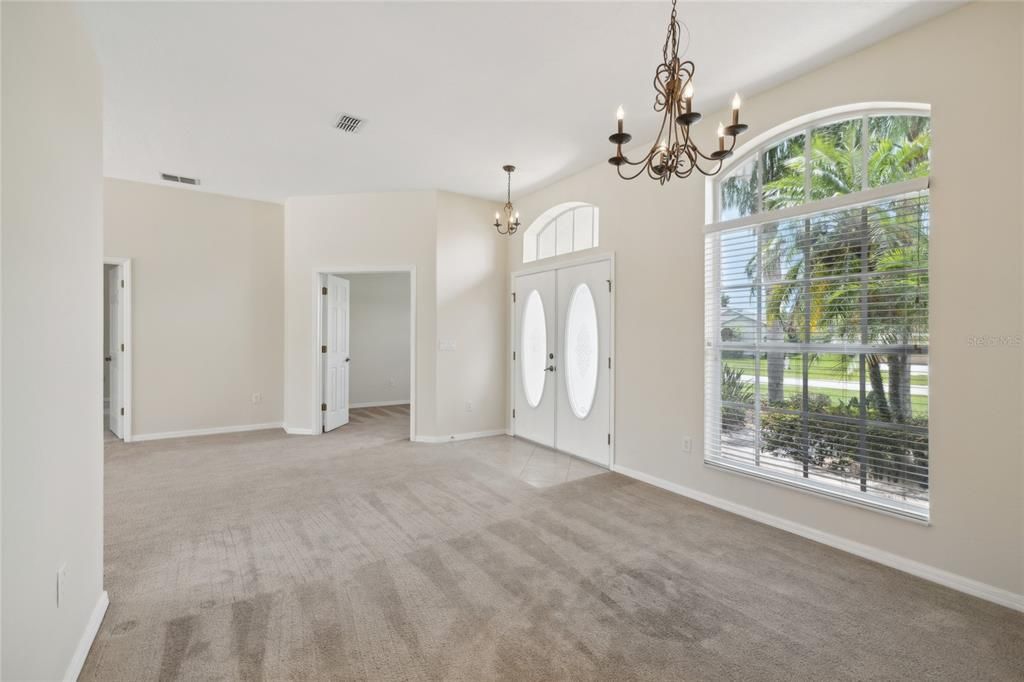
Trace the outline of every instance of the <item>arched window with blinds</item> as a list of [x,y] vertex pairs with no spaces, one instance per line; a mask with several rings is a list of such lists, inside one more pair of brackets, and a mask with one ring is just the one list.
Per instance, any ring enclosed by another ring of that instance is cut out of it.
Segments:
[[709,464],[913,518],[929,518],[928,413],[930,368],[928,359],[930,118],[927,107],[915,105],[870,106],[825,111],[784,126],[752,142],[719,177],[709,180],[710,211],[705,233],[705,461]]

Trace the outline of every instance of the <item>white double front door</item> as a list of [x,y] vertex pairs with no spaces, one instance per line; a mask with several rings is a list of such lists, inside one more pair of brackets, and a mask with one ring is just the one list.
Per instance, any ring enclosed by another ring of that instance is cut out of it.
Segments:
[[595,262],[515,277],[514,347],[513,366],[515,384],[513,430],[515,435],[610,467],[611,353],[611,270],[610,261]]

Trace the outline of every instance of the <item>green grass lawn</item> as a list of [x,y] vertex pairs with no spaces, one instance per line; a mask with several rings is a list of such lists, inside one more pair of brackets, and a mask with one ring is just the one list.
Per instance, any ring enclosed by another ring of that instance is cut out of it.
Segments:
[[[812,359],[808,368],[808,375],[810,379],[838,381],[859,381],[859,366],[854,357],[837,354],[821,354]],[[740,369],[748,376],[753,376],[754,368],[754,358],[726,358],[722,362],[735,369]],[[794,355],[789,358],[789,365],[786,370],[786,377],[802,377],[803,361],[802,356]],[[911,377],[911,385],[922,386],[928,386],[928,375],[914,374]],[[888,372],[883,370],[882,375],[884,381],[888,382]],[[766,362],[762,360],[762,372],[766,372]],[[844,367],[839,363],[849,360]]]
[[[838,354],[822,354],[812,361],[808,369],[808,376],[810,380],[859,382],[859,366],[851,361],[844,372],[839,363],[842,356]],[[834,403],[847,402],[859,396],[859,391],[810,386],[810,393],[829,396]],[[752,377],[754,373],[754,362],[752,358],[725,358],[722,365],[742,370],[745,376]],[[928,417],[928,396],[920,395],[911,395],[912,414],[917,417]],[[801,378],[803,369],[802,357],[794,356],[789,358],[789,364],[785,374],[786,378]],[[802,390],[800,386],[784,385],[783,389],[786,399],[801,395]],[[927,386],[928,380],[927,375],[912,375],[910,384],[918,386]],[[767,401],[767,383],[762,373],[762,382],[760,388],[762,399]],[[766,362],[762,360],[761,373],[766,372]],[[888,383],[888,372],[883,371],[883,380]]]

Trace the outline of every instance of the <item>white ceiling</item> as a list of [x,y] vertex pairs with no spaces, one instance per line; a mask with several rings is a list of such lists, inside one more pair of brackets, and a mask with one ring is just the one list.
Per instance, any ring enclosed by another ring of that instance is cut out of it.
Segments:
[[[100,3],[79,5],[97,50],[104,77],[105,172],[108,176],[157,183],[161,172],[200,177],[203,191],[276,201],[292,196],[370,191],[441,189],[498,200],[505,192],[504,163],[517,164],[512,193],[521,194],[608,158],[615,107],[625,105],[628,126],[637,138],[653,137],[658,122],[651,108],[653,72],[658,63],[669,12],[669,2],[599,3],[201,3]],[[950,5],[932,2],[737,2],[683,3],[679,13],[693,37],[686,56],[696,61],[697,109],[708,111],[724,106],[735,89],[748,95],[849,53],[949,9]],[[365,130],[352,136],[333,128],[341,112],[366,118]]]

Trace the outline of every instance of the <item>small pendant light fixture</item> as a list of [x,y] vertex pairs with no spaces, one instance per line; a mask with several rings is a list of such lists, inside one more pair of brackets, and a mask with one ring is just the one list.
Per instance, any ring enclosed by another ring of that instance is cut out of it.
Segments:
[[519,213],[515,211],[510,198],[511,175],[515,170],[515,166],[511,165],[506,165],[502,168],[508,175],[507,196],[507,200],[503,208],[504,218],[504,222],[501,221],[501,214],[496,211],[494,226],[500,235],[514,235],[520,226]]
[[[666,40],[663,46],[663,61],[657,68],[654,83],[656,91],[654,110],[663,113],[663,120],[654,145],[641,160],[631,161],[622,153],[622,146],[631,140],[632,136],[624,131],[624,113],[621,105],[617,112],[617,131],[608,138],[616,147],[616,154],[607,161],[617,168],[620,178],[631,180],[645,173],[662,184],[674,177],[686,178],[695,170],[707,176],[715,175],[721,170],[723,160],[732,155],[737,136],[749,128],[739,121],[740,98],[738,94],[733,98],[731,125],[723,126],[720,122],[717,130],[718,149],[708,154],[703,153],[691,139],[690,128],[703,117],[692,108],[694,65],[692,61],[679,61],[679,23],[676,10],[676,0],[672,0],[672,9]],[[636,172],[623,169],[636,166]]]

